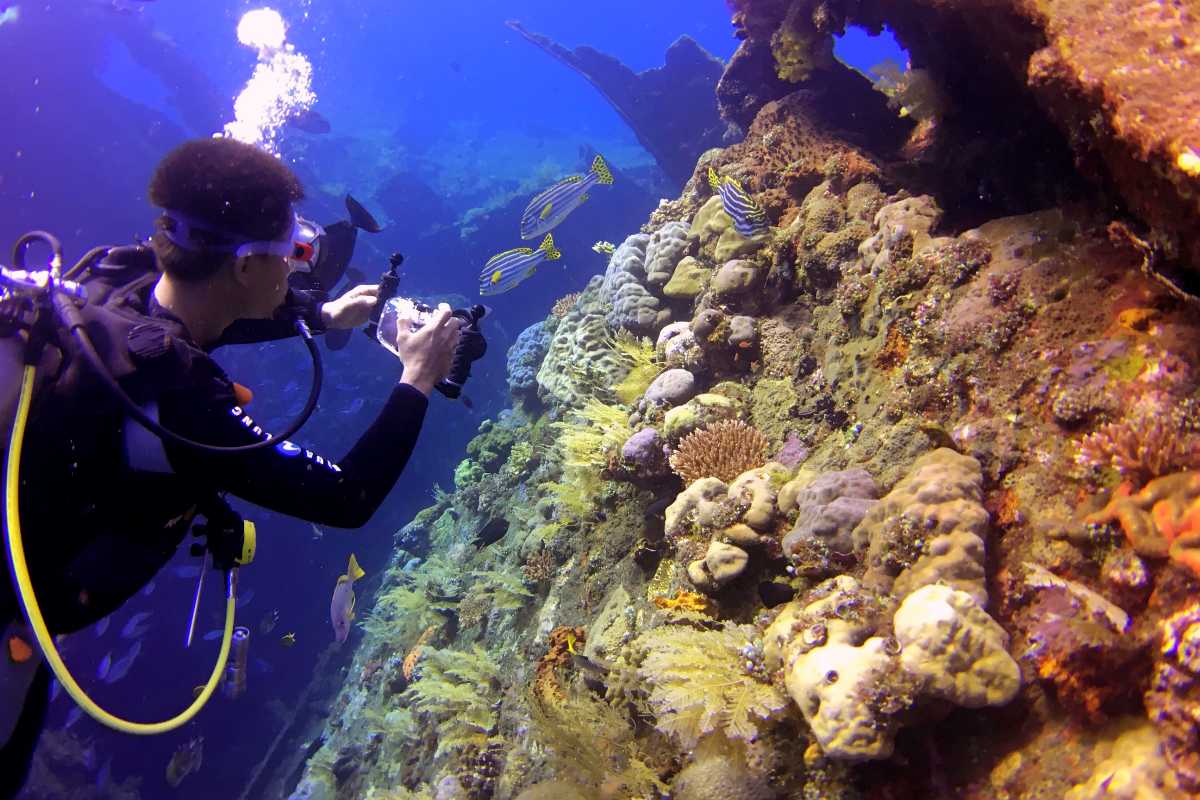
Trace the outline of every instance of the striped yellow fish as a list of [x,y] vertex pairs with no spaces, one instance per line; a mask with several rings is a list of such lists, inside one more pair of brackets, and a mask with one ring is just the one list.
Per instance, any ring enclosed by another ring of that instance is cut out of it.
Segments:
[[588,173],[584,175],[573,175],[559,181],[533,198],[523,212],[520,224],[521,239],[534,239],[552,230],[576,208],[589,198],[588,191],[596,185],[612,185],[613,177],[603,157],[597,154]]
[[544,261],[560,259],[561,253],[555,248],[551,233],[547,235],[536,250],[526,247],[511,249],[497,254],[490,258],[479,275],[481,295],[494,295],[509,291],[534,274],[539,264]]
[[733,219],[735,229],[739,235],[748,238],[765,233],[769,227],[769,221],[765,213],[743,188],[737,180],[728,176],[721,176],[710,166],[707,177],[711,188],[721,199],[724,211]]

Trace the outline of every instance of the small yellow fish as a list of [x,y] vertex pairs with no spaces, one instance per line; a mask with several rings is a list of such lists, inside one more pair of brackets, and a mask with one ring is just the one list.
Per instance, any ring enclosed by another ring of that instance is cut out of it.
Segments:
[[566,636],[567,646],[568,652],[574,655],[579,655],[575,649],[575,645],[577,638],[573,632],[568,632]]
[[281,637],[280,642],[282,646],[290,648],[296,644],[296,634],[293,632],[289,632]]
[[596,253],[612,255],[616,250],[614,243],[602,240],[593,244],[592,248]]

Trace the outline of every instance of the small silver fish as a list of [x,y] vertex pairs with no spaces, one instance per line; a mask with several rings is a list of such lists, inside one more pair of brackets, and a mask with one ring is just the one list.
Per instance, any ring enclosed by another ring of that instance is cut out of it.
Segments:
[[151,612],[138,612],[131,617],[123,627],[120,633],[121,638],[132,639],[143,636],[150,627],[141,624],[151,616]]
[[94,627],[95,636],[98,638],[102,637],[107,630],[111,622],[111,617],[106,616],[99,620]]
[[365,571],[360,567],[354,554],[351,554],[346,573],[338,577],[332,597],[330,608],[331,622],[334,628],[336,641],[340,643],[345,641],[348,637],[354,616],[355,598],[353,588],[353,583],[365,575]]
[[106,683],[115,683],[123,679],[128,673],[140,653],[141,647],[141,641],[136,640],[128,653],[118,661],[113,662],[108,674],[104,679]]
[[314,523],[312,523],[311,526],[313,534],[313,540],[318,541],[322,539],[324,535],[324,530],[320,527]]
[[589,190],[596,185],[612,185],[613,176],[602,156],[598,155],[594,159],[587,175],[573,175],[559,181],[533,198],[523,212],[520,224],[521,238],[527,240],[536,238],[552,230],[587,199]]
[[106,680],[111,670],[112,664],[112,656],[111,652],[107,652],[102,658],[97,668],[97,677],[102,680]]

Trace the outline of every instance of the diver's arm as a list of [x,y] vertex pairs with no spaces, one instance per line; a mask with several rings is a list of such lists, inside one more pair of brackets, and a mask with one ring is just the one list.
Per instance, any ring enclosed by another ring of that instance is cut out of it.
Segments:
[[[429,401],[423,391],[409,384],[399,382],[371,426],[339,462],[289,442],[240,454],[208,454],[178,446],[167,447],[168,460],[177,472],[266,508],[324,525],[349,528],[361,527],[370,519],[391,490],[408,461],[415,446]],[[164,426],[203,442],[229,446],[259,442],[267,435],[236,403],[231,388],[220,387],[205,399],[196,391],[175,394],[162,400],[160,413]]]
[[328,300],[328,295],[321,291],[289,288],[283,304],[271,319],[249,319],[239,320],[225,330],[212,349],[226,345],[255,343],[286,338],[297,335],[294,319],[303,318],[314,334],[322,333],[328,328],[321,308]]

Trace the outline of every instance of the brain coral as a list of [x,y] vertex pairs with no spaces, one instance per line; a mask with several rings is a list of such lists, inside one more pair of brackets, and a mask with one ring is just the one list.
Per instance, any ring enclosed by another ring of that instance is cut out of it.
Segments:
[[601,276],[595,276],[578,302],[560,321],[550,341],[546,356],[537,374],[538,394],[543,401],[571,407],[579,407],[591,396],[616,384],[628,371],[628,364],[610,345],[612,335],[604,314],[601,299]]
[[600,286],[600,299],[607,309],[606,316],[608,324],[615,329],[624,328],[639,334],[655,333],[670,320],[670,311],[663,308],[659,298],[648,290],[646,273],[647,249],[652,237],[645,234],[635,234],[626,238],[613,254]]
[[537,384],[536,379],[538,369],[549,347],[550,334],[545,328],[545,321],[527,327],[518,337],[516,341],[509,349],[507,355],[507,379],[510,392],[514,397],[522,397],[536,392]]

